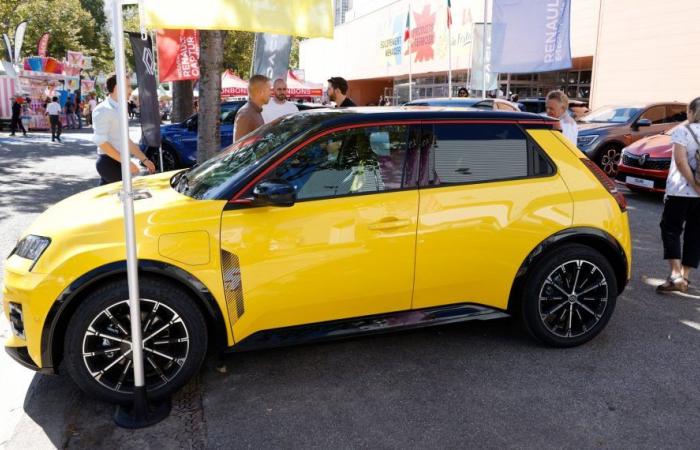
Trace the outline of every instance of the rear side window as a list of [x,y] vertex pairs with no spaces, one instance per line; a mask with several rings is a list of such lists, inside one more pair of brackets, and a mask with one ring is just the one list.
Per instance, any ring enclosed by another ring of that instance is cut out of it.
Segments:
[[668,114],[667,118],[666,123],[672,123],[681,122],[687,120],[687,107],[684,105],[669,105],[668,108]]
[[428,185],[450,185],[494,181],[552,175],[555,169],[534,142],[515,124],[476,124],[472,125],[458,124],[437,124],[423,128],[423,133],[432,133],[433,145],[427,168],[429,172]]

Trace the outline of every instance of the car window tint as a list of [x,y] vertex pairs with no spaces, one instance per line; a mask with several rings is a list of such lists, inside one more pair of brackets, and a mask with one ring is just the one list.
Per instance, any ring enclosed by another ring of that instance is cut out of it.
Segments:
[[672,123],[681,122],[687,120],[687,106],[683,105],[669,105],[667,109],[668,113],[666,120],[667,123]]
[[401,189],[408,134],[407,126],[381,126],[346,130],[325,136],[315,141],[288,158],[273,172],[270,178],[282,179],[293,185],[297,192],[297,199],[302,200]]
[[511,105],[507,103],[503,102],[496,102],[497,109],[500,110],[506,111],[510,111],[513,112],[518,110]]
[[521,129],[516,125],[495,124],[491,125],[446,125],[436,124],[433,129],[433,149],[429,166],[429,185],[444,185],[503,180],[531,176],[541,176],[553,173],[553,168],[535,144],[527,138]]
[[643,113],[640,119],[646,119],[650,120],[652,124],[661,124],[665,122],[666,116],[666,110],[665,106],[654,106]]

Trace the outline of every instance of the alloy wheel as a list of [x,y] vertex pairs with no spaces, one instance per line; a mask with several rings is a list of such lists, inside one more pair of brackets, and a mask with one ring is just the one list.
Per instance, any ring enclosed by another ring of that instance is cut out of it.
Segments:
[[[100,384],[108,389],[122,393],[132,393],[134,385],[132,363],[132,352],[129,307],[129,302],[125,300],[113,304],[97,314],[85,331],[82,342],[82,355],[85,366],[91,376]],[[188,330],[182,319],[173,309],[162,303],[154,300],[142,299],[141,306],[144,364],[145,382],[148,390],[154,390],[166,384],[175,378],[187,359],[190,347]]]
[[608,176],[612,178],[617,174],[619,164],[620,164],[622,154],[620,150],[614,147],[610,147],[605,149],[601,157],[601,167]]
[[559,337],[568,338],[574,338],[583,335],[596,326],[604,315],[608,302],[609,295],[607,279],[599,267],[589,261],[583,260],[571,260],[556,267],[547,277],[540,290],[538,307],[541,321],[549,332]]

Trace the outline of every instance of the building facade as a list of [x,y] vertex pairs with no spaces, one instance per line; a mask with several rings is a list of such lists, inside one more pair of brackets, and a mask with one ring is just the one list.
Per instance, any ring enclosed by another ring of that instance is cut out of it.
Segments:
[[[571,17],[572,68],[564,71],[527,74],[497,74],[500,94],[518,94],[521,98],[541,96],[554,89],[563,89],[570,97],[589,101],[593,107],[614,103],[679,100],[686,101],[700,94],[700,46],[695,45],[700,37],[700,29],[696,25],[700,16],[700,0],[671,0],[663,3],[653,0],[572,0]],[[475,31],[484,24],[484,0],[452,0],[452,28],[447,32],[447,1],[423,0],[376,1],[354,0],[336,27],[334,39],[313,39],[302,41],[300,48],[300,67],[305,69],[307,79],[321,82],[332,76],[342,76],[349,80],[351,97],[359,104],[377,103],[380,96],[390,97],[397,105],[409,99],[409,70],[412,75],[412,98],[448,96],[448,42],[451,42],[452,93],[465,86],[473,93],[480,94],[480,87],[472,84],[472,59],[474,48]],[[410,4],[413,43],[410,47],[403,39]],[[655,93],[650,96],[641,96],[652,88]],[[488,23],[491,12],[487,9],[486,16]]]

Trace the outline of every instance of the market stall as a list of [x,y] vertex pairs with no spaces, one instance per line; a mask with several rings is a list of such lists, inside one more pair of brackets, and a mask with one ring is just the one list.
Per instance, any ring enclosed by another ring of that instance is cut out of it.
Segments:
[[222,75],[221,97],[226,99],[235,98],[246,98],[248,95],[248,82],[242,79],[228,69]]
[[321,98],[323,95],[323,84],[308,83],[300,79],[290,70],[287,74],[287,81],[288,95],[289,99],[296,99],[308,101],[313,101],[314,98]]

